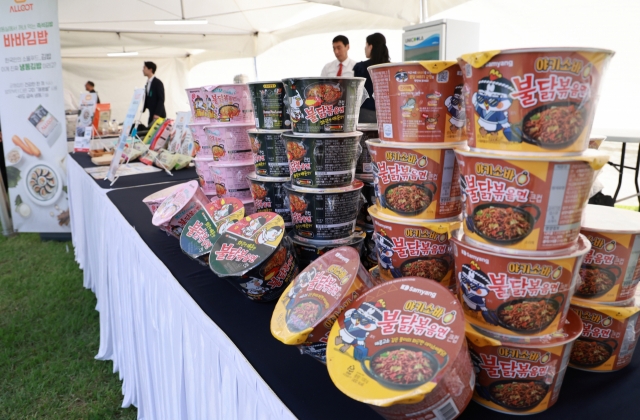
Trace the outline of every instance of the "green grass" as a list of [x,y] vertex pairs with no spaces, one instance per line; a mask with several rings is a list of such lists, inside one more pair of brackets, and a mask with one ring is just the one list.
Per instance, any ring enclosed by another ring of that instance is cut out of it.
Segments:
[[0,420],[19,419],[136,419],[136,408],[122,409],[121,383],[117,375],[112,373],[112,363],[93,359],[99,348],[99,319],[95,307],[96,302],[94,294],[82,287],[82,273],[75,262],[71,242],[41,242],[38,234],[21,234],[10,239],[0,235]]
[[615,207],[618,208],[635,211],[638,211],[639,207],[637,206],[632,206],[616,204]]

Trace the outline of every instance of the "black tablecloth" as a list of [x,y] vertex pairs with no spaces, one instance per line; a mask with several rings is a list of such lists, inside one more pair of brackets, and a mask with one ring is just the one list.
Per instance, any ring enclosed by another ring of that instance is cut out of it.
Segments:
[[[155,184],[176,181],[184,182],[198,178],[195,168],[186,168],[181,170],[172,172],[174,176],[171,176],[164,171],[160,171],[146,174],[132,175],[119,177],[114,184],[110,186],[111,181],[99,180],[92,178],[102,189],[116,189]],[[86,153],[70,153],[69,157],[75,160],[81,167],[86,168],[97,167],[91,161],[91,157]]]
[[[162,232],[151,224],[151,216],[141,200],[148,195],[166,186],[146,186],[138,188],[113,191],[106,194],[144,241],[203,310],[228,336],[276,394],[299,419],[355,419],[380,418],[369,407],[345,396],[331,382],[325,366],[308,356],[300,355],[296,347],[284,345],[270,335],[270,320],[274,305],[251,302],[224,281],[215,278],[209,269],[191,260],[181,252],[178,241]],[[562,419],[566,418],[595,419],[623,419],[640,418],[633,404],[640,395],[640,351],[636,351],[631,365],[619,372],[598,374],[568,369],[558,402],[551,408],[535,417],[541,419]],[[491,411],[472,402],[459,419],[485,418],[510,419],[514,417]]]

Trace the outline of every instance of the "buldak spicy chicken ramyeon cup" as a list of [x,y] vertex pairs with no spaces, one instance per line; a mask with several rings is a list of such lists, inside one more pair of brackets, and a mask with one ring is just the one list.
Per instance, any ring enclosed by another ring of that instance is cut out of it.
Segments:
[[467,241],[481,247],[505,253],[526,255],[534,251],[544,252],[548,255],[560,254],[576,246],[583,212],[588,200],[595,170],[602,168],[608,160],[608,156],[599,152],[590,150],[579,156],[506,156],[455,149],[460,171],[463,196],[464,229]]
[[442,285],[422,278],[406,277],[378,285],[350,304],[333,325],[327,344],[327,366],[331,379],[338,388],[349,397],[367,404],[387,420],[412,420],[438,418],[454,419],[463,411],[473,395],[474,374],[464,336],[464,322],[459,301]]
[[274,337],[285,344],[298,346],[301,352],[309,355],[326,364],[326,345],[329,333],[337,318],[348,305],[367,290],[373,287],[369,274],[361,264],[358,251],[350,247],[341,247],[330,251],[313,262],[295,278],[280,298],[273,313],[271,321],[271,332]]
[[609,50],[581,48],[539,48],[514,50],[477,52],[463,55],[458,60],[464,79],[463,93],[469,132],[469,148],[505,152],[514,154],[543,155],[550,153],[578,154],[587,149],[593,120],[599,95],[599,90],[603,74],[614,52]]
[[590,248],[590,242],[581,234],[578,248],[559,256],[510,255],[498,251],[494,252],[472,246],[463,239],[454,237],[452,240],[458,293],[467,322],[487,336],[506,342],[540,342],[546,337],[562,328],[569,312],[570,301],[580,280],[579,271],[581,261]]
[[475,392],[472,400],[485,407],[499,412],[522,415],[539,413],[551,407],[558,399],[572,348],[581,333],[583,325],[578,316],[570,310],[566,321],[562,325],[562,329],[546,337],[544,343],[534,344],[505,342],[490,338],[475,330],[470,324],[466,325],[466,336],[472,361],[476,372]]

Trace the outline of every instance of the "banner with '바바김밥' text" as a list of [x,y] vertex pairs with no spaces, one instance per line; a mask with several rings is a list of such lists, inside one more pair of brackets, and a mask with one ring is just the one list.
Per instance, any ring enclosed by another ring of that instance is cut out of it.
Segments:
[[57,0],[0,0],[0,118],[3,138],[4,156],[7,166],[10,204],[15,231],[27,232],[56,233],[69,232],[69,205],[67,197],[65,160],[67,151]]

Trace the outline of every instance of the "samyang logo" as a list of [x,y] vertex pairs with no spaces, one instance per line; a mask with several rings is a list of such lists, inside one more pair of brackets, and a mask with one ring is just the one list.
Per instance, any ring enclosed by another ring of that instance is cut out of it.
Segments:
[[10,13],[24,12],[33,10],[33,4],[29,3],[25,4],[21,4],[26,2],[26,0],[14,0],[14,2],[19,5],[16,5],[10,6]]

